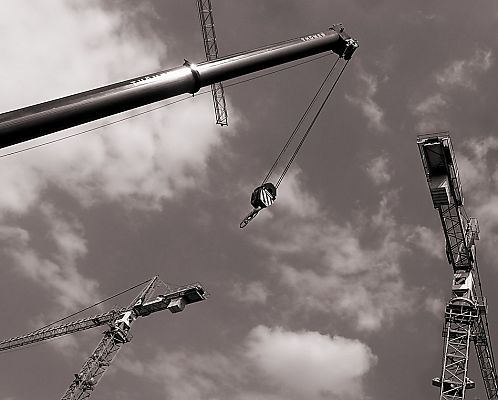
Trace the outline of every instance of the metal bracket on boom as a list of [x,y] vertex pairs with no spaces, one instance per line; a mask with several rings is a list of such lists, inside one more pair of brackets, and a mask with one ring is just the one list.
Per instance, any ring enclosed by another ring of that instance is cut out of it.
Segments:
[[358,41],[354,39],[346,33],[344,27],[341,22],[333,25],[330,29],[338,33],[341,38],[346,42],[346,46],[341,56],[343,58],[346,60],[350,60],[354,52],[359,46]]
[[188,92],[193,95],[200,90],[201,86],[201,83],[200,74],[197,68],[197,65],[188,61],[188,60],[184,59],[184,63],[183,66],[190,68],[194,80],[194,84],[191,91]]
[[350,60],[354,52],[359,46],[358,41],[354,39],[350,38],[346,40],[347,46],[342,56],[345,60]]

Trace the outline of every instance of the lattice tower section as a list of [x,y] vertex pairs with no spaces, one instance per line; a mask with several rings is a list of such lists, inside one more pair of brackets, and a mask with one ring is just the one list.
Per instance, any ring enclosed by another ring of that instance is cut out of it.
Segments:
[[453,277],[451,298],[445,310],[445,322],[443,331],[444,343],[442,371],[440,377],[433,378],[433,384],[440,388],[440,400],[464,399],[466,390],[475,387],[475,383],[468,377],[469,342],[474,342],[486,392],[489,399],[498,399],[498,381],[488,327],[486,301],[482,291],[476,259],[475,241],[479,239],[479,230],[476,218],[468,218],[463,207],[463,197],[457,164],[449,135],[445,134],[432,134],[419,137],[417,141],[434,207],[438,210],[445,238],[447,259],[453,270]]
[[[207,61],[211,61],[218,58],[218,50],[215,31],[214,21],[212,13],[212,6],[210,0],[197,0],[197,4],[201,26],[206,57]],[[211,85],[211,89],[214,107],[215,111],[216,123],[222,126],[228,126],[228,118],[223,85],[219,82]]]

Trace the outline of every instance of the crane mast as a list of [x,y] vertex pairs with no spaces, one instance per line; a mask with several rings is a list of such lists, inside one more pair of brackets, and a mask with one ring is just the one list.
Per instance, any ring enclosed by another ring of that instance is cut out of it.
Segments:
[[[218,58],[218,50],[215,31],[214,20],[212,13],[212,9],[211,0],[196,0],[198,9],[205,52],[207,61],[211,61]],[[228,126],[228,119],[223,84],[220,82],[216,82],[211,85],[211,90],[215,112],[216,123],[222,126]]]
[[445,309],[443,335],[444,341],[442,371],[440,376],[433,379],[432,383],[440,388],[440,400],[464,399],[466,390],[474,388],[475,384],[468,376],[468,366],[470,341],[474,343],[488,399],[498,399],[498,381],[488,326],[486,299],[482,292],[476,256],[475,241],[479,239],[479,229],[477,219],[468,217],[463,207],[463,197],[458,168],[449,134],[430,134],[419,136],[417,142],[425,172],[434,208],[438,210],[445,238],[447,259],[453,270],[452,292],[451,297]]
[[88,398],[115,357],[123,344],[130,341],[129,332],[132,324],[137,319],[138,315],[134,310],[134,306],[144,301],[155,288],[157,277],[154,277],[135,300],[129,305],[128,310],[124,310],[118,317],[109,322],[109,329],[105,331],[102,338],[90,357],[86,360],[81,369],[60,400],[82,400]]
[[0,352],[42,341],[104,325],[108,327],[99,343],[91,355],[85,362],[62,397],[61,400],[82,400],[88,398],[123,345],[131,340],[130,331],[132,325],[138,317],[144,317],[159,311],[168,310],[173,313],[181,312],[189,304],[201,301],[206,299],[206,293],[201,284],[190,284],[154,297],[154,293],[159,279],[154,277],[128,307],[113,310],[91,317],[52,327],[43,328],[23,336],[16,337],[0,342]]

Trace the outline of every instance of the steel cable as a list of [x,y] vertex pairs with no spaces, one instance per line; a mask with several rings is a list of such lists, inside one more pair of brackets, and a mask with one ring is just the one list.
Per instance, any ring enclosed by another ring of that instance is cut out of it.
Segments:
[[262,185],[266,183],[274,170],[278,164],[281,158],[287,149],[301,126],[309,112],[313,106],[322,89],[326,83],[336,66],[340,58],[338,57],[317,91],[307,108],[299,121],[285,144],[271,167],[264,179]]
[[275,187],[279,188],[278,187],[282,181],[285,175],[289,169],[303,144],[310,132],[320,113],[323,109],[328,99],[332,93],[338,82],[341,76],[349,62],[349,59],[343,67],[337,77],[328,93],[314,117],[296,149],[281,175],[276,184]]
[[[98,130],[105,127],[109,126],[134,118],[184,101],[188,100],[193,96],[188,96],[147,110],[119,119],[91,128],[69,135],[25,148],[17,150],[4,154],[0,155],[0,159],[6,157],[21,153],[51,144]],[[239,81],[229,84],[224,85],[225,88],[231,87],[257,79],[278,73],[301,65],[306,64],[331,55],[333,53],[326,53],[328,54],[321,55],[308,60],[297,63],[262,74]],[[196,93],[197,96],[211,93],[210,89]]]

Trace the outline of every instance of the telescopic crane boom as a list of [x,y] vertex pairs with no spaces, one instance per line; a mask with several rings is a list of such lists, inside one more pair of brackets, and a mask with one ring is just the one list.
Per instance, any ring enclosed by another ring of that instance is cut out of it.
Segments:
[[131,326],[138,317],[144,317],[159,311],[168,310],[173,313],[182,312],[186,305],[201,301],[206,299],[206,292],[201,284],[190,284],[154,297],[154,292],[159,278],[153,277],[145,288],[128,307],[112,310],[95,316],[56,326],[43,328],[23,336],[16,337],[0,342],[0,352],[42,341],[104,325],[109,327],[104,333],[103,337],[94,351],[84,364],[62,397],[61,400],[80,400],[88,398],[123,344],[129,342],[131,338],[129,333]]
[[343,25],[337,24],[327,31],[317,33],[250,51],[210,61],[203,62],[197,65],[187,61],[179,67],[150,74],[118,83],[16,110],[0,114],[0,148],[20,143],[65,129],[182,94],[195,94],[200,88],[219,82],[248,74],[324,52],[331,51],[348,61],[359,44],[344,31]]
[[444,232],[448,262],[453,267],[453,278],[451,299],[446,307],[443,332],[444,342],[444,352],[441,376],[433,379],[433,385],[440,387],[440,400],[464,399],[466,390],[475,387],[475,383],[468,378],[468,364],[470,340],[474,342],[488,400],[498,399],[498,380],[488,326],[486,300],[482,292],[476,256],[475,241],[479,239],[479,230],[476,218],[468,218],[463,207],[463,197],[458,168],[449,134],[431,134],[419,136],[417,142],[434,206],[438,211]]

